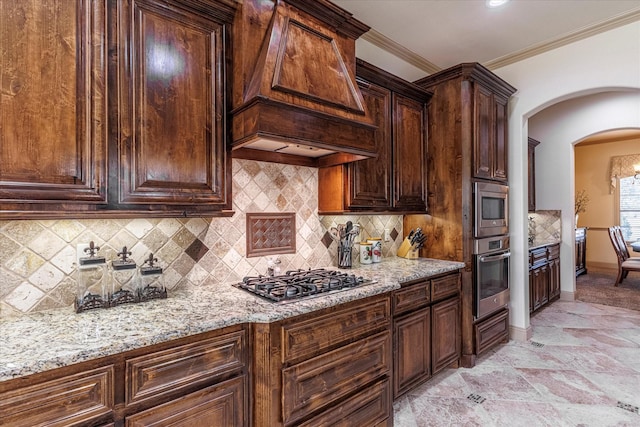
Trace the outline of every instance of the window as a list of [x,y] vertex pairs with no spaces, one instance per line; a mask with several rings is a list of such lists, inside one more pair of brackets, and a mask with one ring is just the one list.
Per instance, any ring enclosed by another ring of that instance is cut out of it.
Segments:
[[634,177],[619,178],[619,205],[620,225],[622,229],[623,235],[626,241],[633,241],[640,240],[640,181],[635,180]]

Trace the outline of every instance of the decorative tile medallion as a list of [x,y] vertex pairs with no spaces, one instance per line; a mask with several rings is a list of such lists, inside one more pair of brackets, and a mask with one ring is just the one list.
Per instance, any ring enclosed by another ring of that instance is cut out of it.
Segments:
[[246,213],[246,219],[247,234],[246,257],[262,256],[274,254],[280,254],[295,253],[296,249],[295,236],[296,236],[295,221],[295,213]]

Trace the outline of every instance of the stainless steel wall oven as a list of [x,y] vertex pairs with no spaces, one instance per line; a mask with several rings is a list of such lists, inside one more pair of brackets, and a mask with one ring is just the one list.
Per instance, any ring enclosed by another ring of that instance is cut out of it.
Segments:
[[475,294],[474,303],[474,319],[481,319],[508,305],[509,299],[509,261],[510,257],[509,236],[498,236],[490,238],[478,239],[474,241],[474,290]]

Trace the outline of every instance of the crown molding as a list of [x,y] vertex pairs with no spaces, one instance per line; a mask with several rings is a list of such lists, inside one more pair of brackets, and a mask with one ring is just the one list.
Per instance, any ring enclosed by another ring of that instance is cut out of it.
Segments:
[[397,57],[429,74],[437,72],[442,69],[421,56],[403,46],[375,30],[371,28],[367,33],[363,34],[361,38]]
[[[591,25],[535,45],[514,53],[500,57],[481,64],[491,70],[503,67],[580,40],[626,25],[640,20],[640,7],[599,23]],[[372,28],[360,37],[361,38],[429,74],[433,74],[443,69],[389,38]]]
[[555,38],[532,46],[515,53],[503,56],[487,62],[482,65],[492,70],[524,60],[540,54],[563,46],[631,23],[640,20],[640,7],[602,22],[582,28]]

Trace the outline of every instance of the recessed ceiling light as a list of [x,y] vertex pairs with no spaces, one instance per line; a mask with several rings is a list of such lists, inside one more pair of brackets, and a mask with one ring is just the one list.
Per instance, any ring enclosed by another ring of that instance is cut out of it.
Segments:
[[495,8],[503,5],[509,1],[510,0],[486,0],[486,6],[490,8]]

